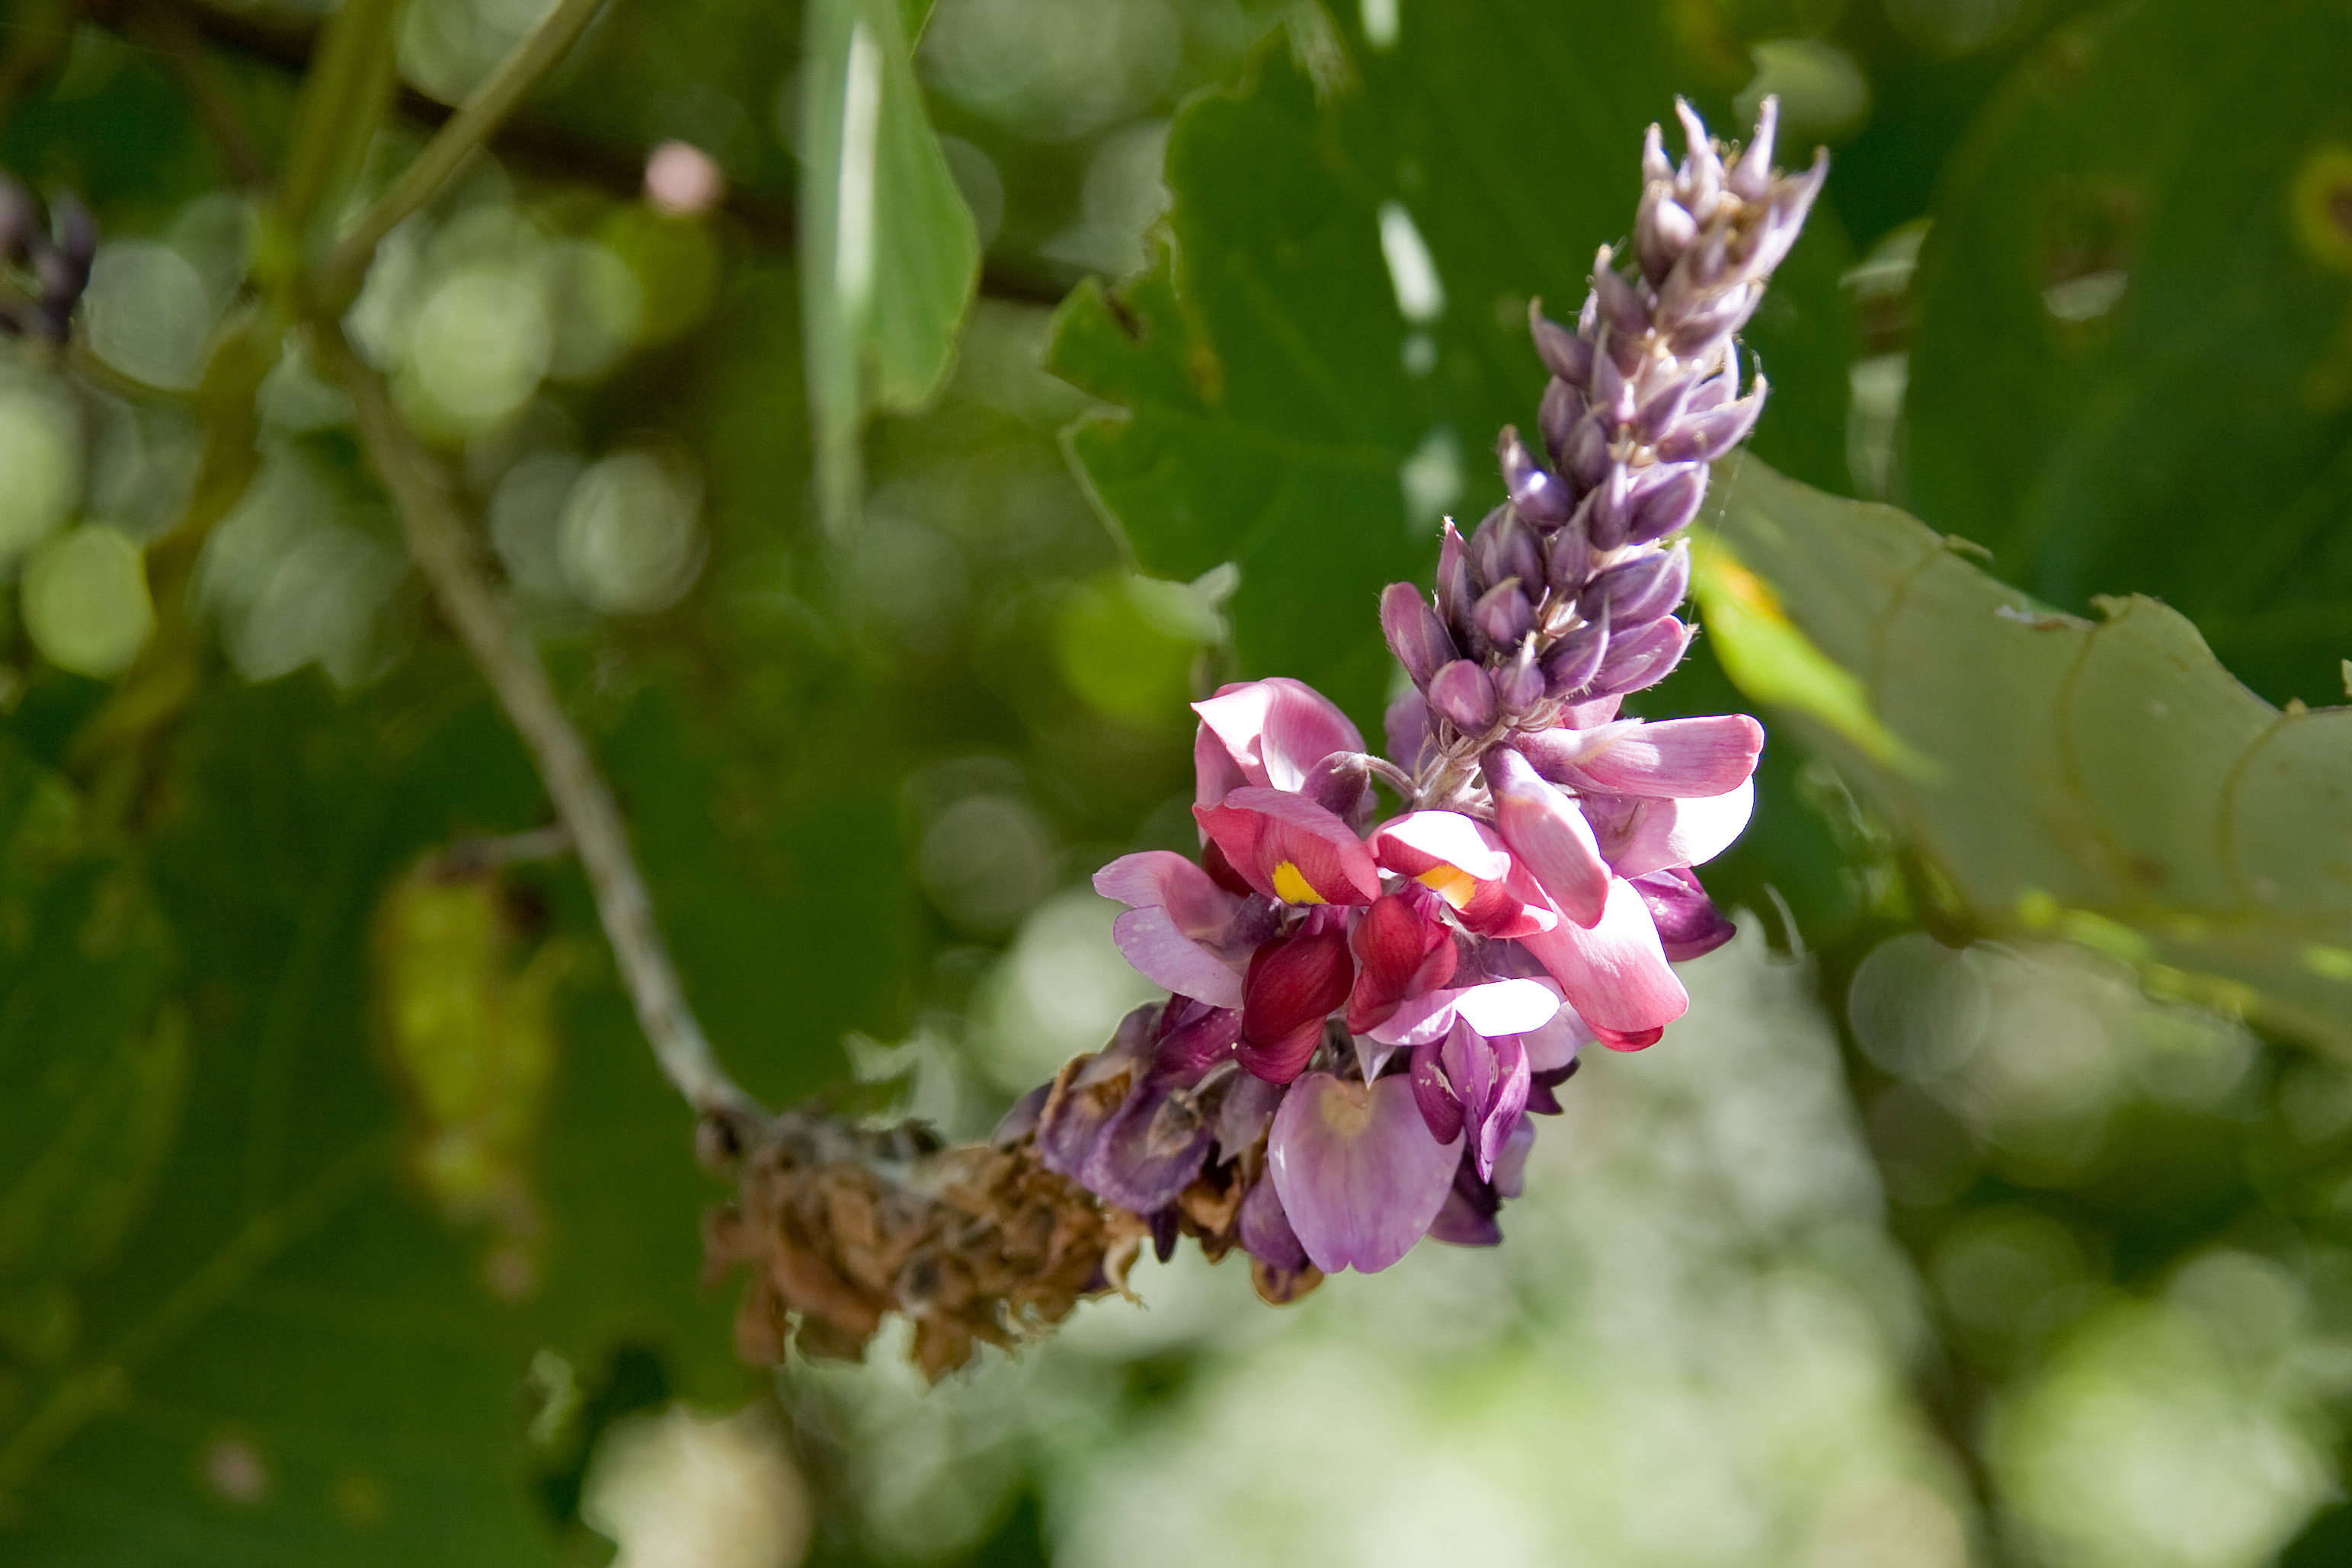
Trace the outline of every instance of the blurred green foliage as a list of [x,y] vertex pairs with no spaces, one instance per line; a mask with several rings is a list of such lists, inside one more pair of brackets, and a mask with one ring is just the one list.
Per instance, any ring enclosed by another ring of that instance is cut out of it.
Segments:
[[[74,345],[0,353],[0,1559],[13,1564],[577,1563],[701,1517],[777,1562],[1095,1562],[1129,1464],[1188,1464],[1139,1553],[1291,1552],[1318,1503],[1250,1513],[1239,1544],[1198,1522],[1281,1468],[1231,1461],[1234,1410],[1298,1455],[1444,1436],[1382,1480],[1410,1542],[1435,1472],[1497,1430],[1580,1456],[1582,1527],[1621,1562],[2328,1563],[2340,1560],[2352,1336],[2352,1075],[2332,1057],[2351,1016],[2341,716],[2267,708],[2334,699],[2352,641],[2344,482],[2352,157],[2337,9],[2013,0],[1677,0],[1674,5],[810,0],[615,0],[513,121],[379,251],[346,321],[455,489],[613,783],[697,1012],[731,1069],[766,1100],[888,1099],[968,1134],[1134,999],[1083,879],[1112,853],[1191,841],[1188,698],[1235,673],[1310,679],[1372,729],[1391,679],[1370,608],[1381,583],[1427,578],[1441,512],[1473,520],[1501,497],[1487,445],[1541,390],[1525,310],[1574,311],[1595,249],[1629,227],[1641,132],[1683,91],[1726,133],[1778,90],[1793,150],[1832,144],[1831,190],[1749,335],[1774,401],[1714,519],[1789,634],[1776,686],[1722,608],[1651,715],[1767,705],[1757,823],[1706,879],[1803,967],[1709,970],[1720,1012],[1577,1089],[1625,1120],[1535,1179],[1518,1248],[1395,1278],[1247,1331],[1192,1310],[1174,1273],[1161,1325],[913,1399],[881,1369],[765,1380],[733,1361],[725,1296],[700,1289],[692,1121],[653,1066],[521,748],[426,598],[338,392],[287,324],[301,271],[527,33],[540,7],[509,0],[20,0],[0,16],[0,167],[92,204],[106,238]],[[1790,1521],[1832,1494],[1803,1455],[1911,1455],[1885,1509],[1740,1537],[1730,1501],[1643,1490],[1598,1440],[1654,1410]],[[1701,1299],[1843,1301],[1815,1340],[1671,1312],[1631,1232],[1671,1237]],[[2207,864],[2234,763],[2312,747],[2226,808],[2281,892],[2247,925]],[[710,159],[716,200],[649,202],[646,155],[674,139]],[[1701,1399],[1699,1367],[1748,1352],[1811,1380]],[[1404,1434],[1284,1390],[1400,1388]],[[1848,496],[1888,500],[1991,552],[1980,566]],[[1854,1390],[1831,1438],[1775,1423],[1822,1388]],[[2132,592],[2158,596],[2098,632],[2037,617]],[[1611,1267],[1651,1330],[1633,1355],[1612,1333]]]

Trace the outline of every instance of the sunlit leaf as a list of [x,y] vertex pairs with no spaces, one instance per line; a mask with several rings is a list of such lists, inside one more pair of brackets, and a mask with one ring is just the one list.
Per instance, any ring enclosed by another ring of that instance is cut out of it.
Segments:
[[[2352,1049],[2352,709],[2279,710],[2232,679],[2183,616],[2147,597],[2101,598],[2097,623],[2054,612],[1991,577],[1944,538],[1895,510],[1823,495],[1751,459],[1728,466],[1715,572],[1747,574],[1770,609],[1858,684],[1874,722],[1932,768],[1893,766],[1852,728],[1798,700],[1785,710],[1948,878],[1969,919],[1990,931],[2052,931],[2136,963],[2158,986],[2252,1011],[2269,1024]],[[1778,654],[1756,619],[1711,614],[1707,625],[1733,674]]]

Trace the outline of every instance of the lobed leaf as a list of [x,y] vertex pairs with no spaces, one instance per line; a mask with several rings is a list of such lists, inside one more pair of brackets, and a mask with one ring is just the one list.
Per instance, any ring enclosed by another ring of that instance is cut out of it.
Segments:
[[[1969,916],[1990,931],[2053,931],[2137,963],[2159,985],[2250,1011],[2271,1026],[2352,1050],[2352,709],[2277,709],[2232,678],[2185,616],[2142,595],[2097,599],[2098,623],[2052,611],[1963,558],[1960,546],[1893,508],[1826,496],[1751,458],[1728,461],[1709,569],[1720,580],[1736,574],[1828,662],[1857,681],[1875,723],[1929,766],[1898,766],[1832,716],[1765,687],[1750,694],[1784,710],[1948,877]],[[1746,619],[1710,607],[1707,625],[1733,677],[1783,652]]]

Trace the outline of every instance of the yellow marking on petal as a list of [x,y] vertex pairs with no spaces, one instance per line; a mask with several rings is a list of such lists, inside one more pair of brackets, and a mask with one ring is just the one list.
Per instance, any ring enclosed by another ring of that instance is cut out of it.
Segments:
[[1464,910],[1477,893],[1476,879],[1459,868],[1449,864],[1441,863],[1414,879],[1435,892],[1455,910]]
[[1286,903],[1303,905],[1319,905],[1328,902],[1314,889],[1294,862],[1285,860],[1278,863],[1274,869],[1272,880],[1276,896]]

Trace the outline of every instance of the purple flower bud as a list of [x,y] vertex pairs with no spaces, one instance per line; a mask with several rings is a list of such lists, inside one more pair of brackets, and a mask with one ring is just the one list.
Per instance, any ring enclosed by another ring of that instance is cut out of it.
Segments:
[[1590,542],[1582,528],[1571,522],[1551,533],[1546,546],[1545,576],[1554,595],[1565,601],[1579,596],[1590,574],[1591,554]]
[[1588,689],[1592,698],[1613,696],[1642,689],[1661,680],[1678,664],[1687,647],[1693,629],[1675,617],[1664,617],[1619,637],[1613,637],[1601,668]]
[[1685,187],[1685,205],[1696,213],[1712,211],[1721,192],[1722,168],[1704,123],[1685,100],[1677,96],[1675,110],[1685,138],[1685,154],[1681,170],[1682,183]]
[[1591,536],[1594,549],[1606,552],[1623,545],[1630,522],[1632,474],[1623,463],[1612,462],[1599,483],[1580,506],[1579,517]]
[[1687,311],[1661,325],[1668,346],[1677,356],[1703,357],[1744,325],[1761,299],[1761,284],[1740,284],[1720,292],[1706,295]]
[[1674,199],[1670,184],[1660,182],[1648,184],[1638,207],[1634,233],[1634,247],[1644,277],[1654,287],[1664,279],[1683,252],[1696,240],[1699,227],[1691,214]]
[[1645,184],[1673,181],[1675,171],[1664,150],[1661,128],[1654,121],[1645,132],[1641,159],[1643,178]]
[[1505,505],[1489,513],[1469,542],[1469,558],[1477,581],[1488,587],[1512,578],[1529,583],[1540,576],[1541,559],[1535,532],[1512,507]]
[[1707,472],[1704,464],[1656,465],[1648,470],[1647,482],[1635,499],[1627,530],[1627,542],[1639,545],[1652,542],[1688,524],[1696,514],[1706,492]]
[[1512,662],[1493,673],[1492,679],[1503,713],[1515,717],[1529,713],[1546,696],[1547,681],[1537,661],[1537,640],[1530,638],[1521,644]]
[[[1457,647],[1470,645],[1475,635],[1470,615],[1478,595],[1470,574],[1467,547],[1450,518],[1444,521],[1437,575],[1437,605]],[[1473,648],[1475,654],[1484,650]]]
[[1390,584],[1381,597],[1381,621],[1389,647],[1415,685],[1423,689],[1438,669],[1459,656],[1443,623],[1430,605],[1412,584]]
[[1538,426],[1547,450],[1557,467],[1570,436],[1588,407],[1579,388],[1555,377],[1548,383],[1539,406]]
[[1427,692],[1431,707],[1465,734],[1480,735],[1492,726],[1497,715],[1496,698],[1486,668],[1470,659],[1458,659],[1444,667],[1433,679]]
[[1650,313],[1632,286],[1613,269],[1613,251],[1606,246],[1599,250],[1591,276],[1593,291],[1603,321],[1622,337],[1637,339],[1650,329]]
[[1772,159],[1777,127],[1778,96],[1767,94],[1760,102],[1757,127],[1746,152],[1730,171],[1726,181],[1730,192],[1744,202],[1754,203],[1764,199],[1770,192],[1773,182]]
[[1473,619],[1496,652],[1507,653],[1516,648],[1533,628],[1533,607],[1516,576],[1498,584],[1478,601]]
[[1564,699],[1582,691],[1594,680],[1609,649],[1610,630],[1604,605],[1603,618],[1583,625],[1558,641],[1541,661],[1549,698]]
[[1675,868],[1631,879],[1656,926],[1667,960],[1678,963],[1704,955],[1729,941],[1738,928],[1714,906],[1696,877],[1688,868]]
[[1640,339],[1626,337],[1612,328],[1603,328],[1588,399],[1591,408],[1601,416],[1612,431],[1621,427],[1635,412],[1635,395],[1629,377],[1638,374],[1641,367]]
[[1370,792],[1370,770],[1368,757],[1362,752],[1330,752],[1309,769],[1299,785],[1299,792],[1360,832],[1375,798]]
[[1575,426],[1563,444],[1561,458],[1562,470],[1580,492],[1588,491],[1599,483],[1610,462],[1610,436],[1598,411],[1587,413]]
[[1618,563],[1595,577],[1581,598],[1580,608],[1587,619],[1598,619],[1605,611],[1614,622],[1631,626],[1642,626],[1678,608],[1688,590],[1690,565],[1687,546],[1679,543],[1670,551],[1648,552]]
[[1586,384],[1591,369],[1592,344],[1542,314],[1539,300],[1529,303],[1530,331],[1540,359],[1553,376],[1576,387]]
[[1748,435],[1760,411],[1769,390],[1765,377],[1758,374],[1748,395],[1727,405],[1687,418],[1683,425],[1656,444],[1657,457],[1664,462],[1712,462],[1727,453]]
[[1654,393],[1638,408],[1629,422],[1631,436],[1640,444],[1650,445],[1673,429],[1683,417],[1691,399],[1707,378],[1695,375],[1675,378]]
[[1514,509],[1523,518],[1539,525],[1554,525],[1565,521],[1573,510],[1574,500],[1564,487],[1537,463],[1514,427],[1506,426],[1498,445],[1499,466]]

